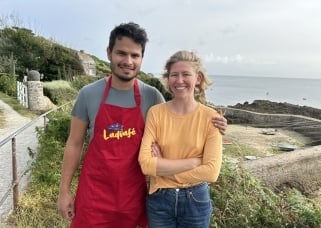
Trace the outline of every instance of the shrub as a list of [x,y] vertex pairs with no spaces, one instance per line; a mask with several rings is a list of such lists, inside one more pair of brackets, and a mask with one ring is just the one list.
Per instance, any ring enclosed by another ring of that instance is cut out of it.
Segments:
[[[67,140],[70,129],[70,123],[71,117],[69,113],[65,112],[54,112],[52,113],[51,113],[47,116],[48,120],[46,125],[45,132],[44,132],[46,137],[54,137],[55,140],[64,145]],[[41,141],[40,144],[44,144],[46,143]],[[40,139],[42,139],[41,136]]]
[[141,73],[141,75],[139,77],[141,80],[150,85],[156,88],[161,92],[165,99],[167,101],[172,99],[172,95],[166,90],[164,86],[158,78],[149,75],[145,75]]
[[82,75],[78,76],[74,77],[74,78],[71,82],[71,86],[78,91],[84,86],[96,80],[97,78],[91,76]]
[[43,91],[44,95],[48,97],[54,104],[59,105],[66,103],[75,99],[77,95],[77,90],[72,87],[69,83],[69,82],[61,80],[56,80],[58,81],[46,82],[43,85]]
[[16,79],[15,77],[7,74],[0,74],[0,91],[1,91],[6,94],[10,96],[16,97],[17,96]]
[[225,160],[218,181],[212,185],[212,196],[215,207],[215,212],[212,218],[212,227],[281,227],[282,221],[282,217],[278,216],[278,209],[275,203],[277,199],[276,195],[266,189],[255,179],[243,170],[237,167]]

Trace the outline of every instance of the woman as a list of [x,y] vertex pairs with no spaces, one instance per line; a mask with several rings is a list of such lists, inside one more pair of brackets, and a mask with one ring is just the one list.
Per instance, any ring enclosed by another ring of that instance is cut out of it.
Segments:
[[185,51],[179,51],[170,57],[165,66],[165,71],[163,75],[169,91],[173,94],[173,100],[152,107],[148,112],[139,156],[139,160],[143,173],[150,176],[149,194],[147,200],[147,213],[150,228],[158,227],[191,227],[204,228],[209,226],[212,209],[208,182],[216,182],[220,171],[222,160],[222,136],[217,128],[210,124],[212,116],[220,116],[216,111],[200,103],[205,101],[205,90],[209,83],[208,78],[199,58],[193,52]]

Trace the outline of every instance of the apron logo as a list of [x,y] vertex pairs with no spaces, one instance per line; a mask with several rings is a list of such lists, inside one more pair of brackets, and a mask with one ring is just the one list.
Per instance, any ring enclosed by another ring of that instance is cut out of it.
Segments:
[[105,128],[103,131],[103,136],[104,140],[113,139],[118,139],[118,140],[124,137],[130,138],[135,135],[136,135],[136,131],[135,128],[129,128],[126,130],[124,130],[124,126],[118,123],[116,123],[108,126],[106,130]]

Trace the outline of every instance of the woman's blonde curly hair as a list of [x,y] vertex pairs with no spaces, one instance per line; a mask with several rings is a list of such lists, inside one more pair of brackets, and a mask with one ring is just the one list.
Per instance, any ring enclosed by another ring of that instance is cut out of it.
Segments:
[[205,91],[211,83],[206,72],[205,68],[204,68],[201,60],[196,54],[194,51],[181,50],[173,54],[167,61],[164,68],[164,72],[162,76],[165,80],[165,86],[168,91],[171,92],[168,85],[168,80],[171,67],[173,64],[182,61],[190,62],[196,73],[201,79],[200,84],[196,86],[194,93],[194,98],[205,105],[206,101]]

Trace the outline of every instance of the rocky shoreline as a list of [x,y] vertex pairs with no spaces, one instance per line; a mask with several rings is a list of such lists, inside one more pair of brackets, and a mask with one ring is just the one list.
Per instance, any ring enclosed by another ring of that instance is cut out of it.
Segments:
[[[242,104],[239,103],[235,105],[226,107],[236,110],[226,109],[225,116],[230,124],[225,137],[230,143],[246,145],[255,149],[256,153],[247,155],[260,159],[248,160],[241,160],[240,165],[250,171],[261,179],[265,184],[281,191],[284,191],[288,188],[294,188],[308,197],[320,202],[320,179],[319,175],[320,165],[319,161],[321,157],[321,109],[304,106],[300,106],[287,103],[280,103],[263,100],[256,100],[252,103],[246,102]],[[285,145],[295,145],[295,151],[275,154],[271,154],[270,150],[284,144]],[[271,126],[272,123],[276,135],[268,135],[262,134],[262,125]],[[280,115],[264,115],[266,114],[282,114]],[[260,125],[260,128],[252,127]],[[296,116],[286,117],[290,115]]]
[[251,103],[247,102],[242,103],[244,104],[239,103],[235,105],[227,107],[241,109],[251,111],[262,113],[277,114],[288,114],[299,115],[313,118],[321,120],[321,109],[313,108],[314,107],[302,106],[296,105],[284,102],[283,103],[279,102],[274,102],[266,100],[256,100]]
[[265,128],[286,129],[300,134],[309,139],[309,146],[321,145],[321,109],[303,106],[300,106],[287,103],[280,103],[263,100],[256,100],[251,104],[247,102],[243,104],[238,104],[226,107],[224,111],[224,115],[229,124],[237,124],[261,128]]

